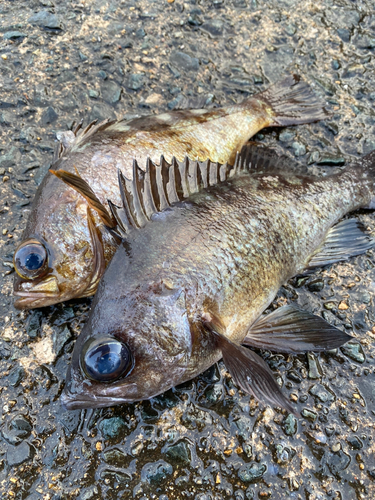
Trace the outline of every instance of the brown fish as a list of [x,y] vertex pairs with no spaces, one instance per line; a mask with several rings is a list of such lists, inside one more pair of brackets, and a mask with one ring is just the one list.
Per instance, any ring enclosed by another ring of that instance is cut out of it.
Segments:
[[103,227],[115,224],[108,210],[107,199],[111,199],[115,204],[122,203],[117,185],[117,172],[119,167],[127,177],[131,177],[134,158],[144,170],[148,161],[158,162],[161,156],[170,163],[173,157],[181,162],[186,156],[202,161],[209,159],[214,162],[232,164],[236,154],[248,139],[264,127],[307,123],[323,119],[328,115],[307,84],[300,81],[299,76],[291,76],[239,104],[220,109],[181,110],[127,121],[111,122],[107,121],[65,134],[51,171],[45,177],[37,192],[22,240],[14,255],[14,264],[17,275],[14,284],[14,295],[18,297],[14,305],[19,308],[32,308],[50,305],[76,297],[83,297],[93,295],[100,279],[116,248],[116,241]]
[[[210,162],[189,166],[176,164],[158,173],[165,180],[143,191],[139,188],[143,181],[136,178],[131,183],[120,176],[123,208],[113,210],[123,239],[101,281],[93,302],[88,322],[77,339],[62,401],[68,409],[104,407],[153,397],[198,375],[222,357],[237,386],[258,399],[293,412],[293,408],[274,379],[266,363],[255,353],[241,344],[283,352],[317,351],[336,348],[352,338],[318,317],[289,305],[261,317],[284,281],[309,268],[330,264],[364,252],[375,246],[375,241],[363,232],[354,218],[340,220],[347,213],[360,207],[374,208],[375,204],[375,151],[360,162],[330,177],[318,178],[297,174],[288,167],[288,163],[246,147],[233,168],[220,169]],[[168,208],[149,217],[143,209],[163,197],[172,205]],[[208,185],[186,200],[181,200],[187,183]],[[137,220],[141,228],[131,222]]]

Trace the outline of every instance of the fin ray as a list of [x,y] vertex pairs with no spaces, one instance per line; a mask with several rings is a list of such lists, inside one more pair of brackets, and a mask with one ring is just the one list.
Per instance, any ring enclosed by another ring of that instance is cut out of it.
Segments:
[[362,226],[356,218],[345,219],[332,227],[328,232],[324,241],[318,250],[309,261],[308,266],[310,268],[328,265],[337,262],[346,260],[354,256],[364,253],[375,246],[375,239],[371,238],[368,234],[364,232]]
[[116,120],[106,119],[98,123],[97,120],[91,122],[83,129],[83,120],[73,124],[69,133],[75,135],[68,141],[64,141],[64,138],[67,133],[62,133],[62,139],[58,142],[54,152],[53,161],[51,168],[53,170],[57,170],[60,164],[59,160],[67,155],[68,152],[72,151],[76,147],[80,146],[85,141],[94,134],[105,129],[114,123]]
[[100,201],[95,194],[87,182],[80,176],[76,169],[76,174],[61,169],[55,170],[50,169],[49,172],[56,176],[69,186],[75,190],[85,198],[91,208],[95,210],[104,224],[108,227],[113,228],[114,226],[114,222],[110,214],[104,205]]
[[264,360],[251,350],[239,345],[233,343],[223,335],[216,332],[212,332],[217,336],[219,347],[221,348],[224,362],[235,382],[243,391],[252,395],[261,402],[265,400],[271,405],[281,407],[299,417],[299,415],[285,396],[276,381],[270,369]]
[[294,74],[288,76],[281,81],[277,82],[264,91],[254,96],[259,100],[264,101],[272,108],[272,114],[270,118],[270,126],[285,126],[310,123],[328,118],[330,115],[323,106],[323,102],[316,96],[309,84],[301,80],[300,76]]
[[320,317],[299,309],[291,305],[285,305],[266,315],[261,317],[250,329],[242,344],[249,346],[278,352],[295,353],[299,353],[307,351],[320,351],[334,349],[340,346],[353,338],[344,332],[333,326]]

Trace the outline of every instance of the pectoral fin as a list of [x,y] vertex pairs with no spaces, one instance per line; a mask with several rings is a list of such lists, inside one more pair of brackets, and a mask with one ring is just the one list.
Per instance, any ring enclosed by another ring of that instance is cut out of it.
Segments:
[[271,405],[281,407],[285,409],[290,413],[299,416],[288,400],[284,395],[276,381],[270,369],[263,359],[252,351],[240,345],[234,343],[218,332],[214,332],[217,338],[218,343],[222,353],[224,362],[235,382],[243,391],[252,395],[259,401],[265,401]]
[[204,317],[205,326],[215,337],[219,348],[221,349],[224,362],[235,382],[243,391],[252,395],[261,402],[265,401],[271,405],[281,407],[299,417],[298,413],[294,409],[281,390],[268,366],[265,361],[252,351],[231,341],[222,332],[222,326],[220,321],[209,314]]
[[320,351],[333,349],[338,347],[349,341],[352,337],[328,323],[322,318],[305,311],[296,308],[290,305],[286,305],[259,319],[250,329],[242,344],[258,348],[267,349],[278,352],[297,353],[308,351]]
[[365,252],[375,246],[375,240],[363,231],[362,226],[358,220],[353,218],[343,220],[331,228],[328,232],[326,238],[321,246],[309,262],[308,267],[311,268],[319,266],[323,266],[348,259],[353,256],[359,255]]

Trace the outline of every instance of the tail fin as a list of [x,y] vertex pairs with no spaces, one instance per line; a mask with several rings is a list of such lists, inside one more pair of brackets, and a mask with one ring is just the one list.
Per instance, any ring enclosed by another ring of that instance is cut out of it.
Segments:
[[301,80],[300,76],[296,75],[291,75],[283,80],[274,84],[263,92],[259,93],[256,97],[260,100],[264,101],[271,109],[269,113],[271,121],[270,126],[284,126],[315,122],[329,117],[330,113],[323,107],[323,103],[314,93],[309,85]]

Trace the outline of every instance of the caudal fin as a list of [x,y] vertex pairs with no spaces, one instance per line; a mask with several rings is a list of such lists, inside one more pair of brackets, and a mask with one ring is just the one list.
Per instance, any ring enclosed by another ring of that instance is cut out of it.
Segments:
[[290,75],[283,80],[274,84],[263,92],[259,93],[256,97],[260,100],[264,101],[271,109],[269,113],[271,121],[270,126],[284,126],[315,122],[326,118],[330,116],[329,112],[324,108],[324,104],[314,93],[310,86],[305,82],[301,81],[300,75]]

